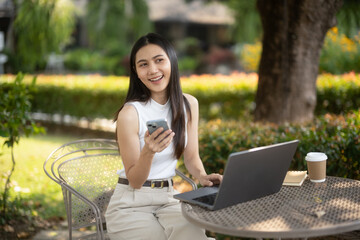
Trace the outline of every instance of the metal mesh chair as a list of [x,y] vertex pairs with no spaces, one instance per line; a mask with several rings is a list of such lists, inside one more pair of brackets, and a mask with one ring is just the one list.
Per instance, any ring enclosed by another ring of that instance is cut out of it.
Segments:
[[[117,183],[118,176],[116,172],[124,167],[118,150],[118,146],[115,140],[101,139],[84,139],[65,144],[53,151],[49,156],[44,163],[44,171],[50,178],[61,186],[63,194],[66,210],[68,223],[69,239],[73,239],[73,231],[82,228],[95,226],[96,231],[89,234],[84,234],[76,239],[105,239],[106,235],[106,227],[104,215],[113,192]],[[192,180],[182,173],[176,170],[177,175],[190,184],[193,189],[198,188]]]

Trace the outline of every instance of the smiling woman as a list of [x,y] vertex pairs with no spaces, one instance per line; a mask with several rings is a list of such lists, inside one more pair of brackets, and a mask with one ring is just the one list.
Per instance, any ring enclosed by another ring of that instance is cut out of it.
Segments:
[[165,104],[168,98],[167,89],[170,80],[171,70],[171,65],[170,61],[165,52],[162,48],[154,44],[150,44],[145,46],[138,51],[136,55],[136,66],[135,66],[138,77],[141,81],[152,93],[152,99],[161,104]]
[[[149,239],[207,239],[203,230],[189,223],[182,215],[179,201],[173,198],[175,192],[172,179],[175,175],[175,169],[179,158],[184,154],[184,163],[189,172],[204,186],[210,186],[221,183],[222,176],[218,174],[207,175],[199,155],[198,138],[198,130],[199,112],[196,98],[188,94],[183,94],[180,83],[177,59],[175,51],[168,41],[159,35],[151,33],[140,38],[133,47],[130,58],[130,84],[125,103],[119,110],[115,120],[117,124],[116,135],[125,170],[119,172],[119,180],[106,212],[107,229],[111,239],[141,239],[145,237]],[[150,134],[146,126],[146,121],[164,118],[169,124],[169,129],[165,131],[161,127]],[[150,187],[150,182],[161,182],[160,187]]]

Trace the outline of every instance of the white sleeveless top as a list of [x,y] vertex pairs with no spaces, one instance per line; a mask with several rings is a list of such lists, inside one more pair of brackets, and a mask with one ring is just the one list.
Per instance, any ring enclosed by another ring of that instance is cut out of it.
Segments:
[[[167,120],[170,130],[171,128],[171,120],[172,114],[169,99],[165,105],[162,105],[151,99],[146,102],[129,102],[125,105],[132,105],[136,109],[138,116],[139,124],[139,128],[140,150],[142,150],[145,144],[144,139],[145,134],[147,130],[146,122],[150,120],[154,120],[163,118]],[[152,163],[148,179],[163,179],[170,178],[175,176],[175,169],[177,164],[177,160],[174,155],[174,146],[172,142],[168,147],[161,152],[155,154]],[[185,110],[185,147],[187,143],[187,116]],[[125,170],[119,171],[119,177],[126,177]]]

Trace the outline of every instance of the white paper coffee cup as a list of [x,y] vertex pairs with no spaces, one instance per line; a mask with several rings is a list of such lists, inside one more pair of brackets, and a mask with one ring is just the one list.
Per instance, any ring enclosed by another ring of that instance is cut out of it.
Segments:
[[326,163],[327,157],[325,153],[319,152],[310,152],[306,155],[305,159],[307,162],[308,171],[309,175],[310,181],[315,182],[324,182],[326,178]]

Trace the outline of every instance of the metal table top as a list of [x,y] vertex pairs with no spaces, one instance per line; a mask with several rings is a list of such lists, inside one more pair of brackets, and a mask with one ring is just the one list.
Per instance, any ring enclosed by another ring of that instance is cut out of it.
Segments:
[[336,234],[360,229],[360,181],[349,179],[328,176],[324,183],[313,183],[307,178],[301,187],[283,186],[278,193],[215,211],[211,211],[201,207],[182,202],[182,211],[185,217],[191,222],[205,229],[219,233],[230,235],[243,237],[266,238],[293,238],[322,236]]

